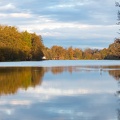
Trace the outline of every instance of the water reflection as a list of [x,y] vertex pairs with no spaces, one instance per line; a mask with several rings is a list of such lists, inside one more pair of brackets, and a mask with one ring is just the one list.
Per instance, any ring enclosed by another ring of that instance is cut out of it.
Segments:
[[120,120],[120,89],[119,91],[120,85],[120,73],[119,66],[114,67],[117,68],[112,70],[113,69],[109,70],[108,71],[109,75],[111,75],[116,81],[117,79],[118,86],[118,90],[117,90],[115,95],[117,96],[117,100],[118,104],[116,111],[117,111],[117,120]]
[[74,66],[70,66],[68,67],[51,67],[46,69],[46,72],[50,71],[54,74],[60,74],[66,71],[71,72],[69,73],[80,71],[84,71],[89,72],[94,70],[98,70],[101,76],[103,71],[107,71],[109,74],[109,75],[113,76],[115,80],[120,80],[120,66],[83,66],[85,67],[76,66],[72,67]]
[[[22,67],[4,68],[0,68],[0,93],[1,97],[0,98],[0,118],[3,120],[22,120],[20,119],[27,120],[27,119],[34,120],[91,120],[120,120],[120,110],[117,101],[116,97],[114,94],[117,90],[116,83],[116,79],[119,83],[120,77],[120,71],[119,67],[113,66],[112,67],[108,66],[105,67],[101,66],[72,66],[67,67]],[[11,93],[13,95],[7,95]],[[117,115],[115,114],[117,110]]]
[[41,84],[43,75],[44,75],[44,69],[42,68],[32,67],[34,68],[27,67],[23,68],[25,67],[14,67],[10,68],[0,68],[0,95],[5,94],[13,94],[17,92],[19,88],[25,89],[25,90],[29,87],[34,87],[39,84]]
[[[120,76],[120,72],[119,67],[114,66],[110,67],[111,66],[104,67],[94,66],[90,66],[84,67],[76,66],[72,67],[71,66],[67,67],[45,67],[47,68],[39,67],[11,67],[5,68],[7,67],[1,68],[0,69],[0,95],[5,94],[13,94],[17,92],[19,88],[21,88],[27,90],[27,88],[31,87],[35,87],[36,85],[40,85],[42,82],[42,77],[43,79],[45,72],[46,74],[50,72],[54,75],[59,75],[61,78],[64,77],[62,74],[67,72],[71,74],[74,72],[75,73],[82,73],[84,70],[85,74],[85,75],[91,72],[92,71],[98,71],[101,76],[102,74],[102,72],[108,72],[111,77],[112,75],[114,79],[118,81],[119,85]],[[117,94],[120,94],[120,91],[117,91]],[[67,80],[67,76],[66,74],[66,78]],[[77,74],[76,75],[78,78]]]
[[110,69],[109,74],[113,76],[114,78],[115,79],[119,81],[120,79],[120,70],[111,70]]

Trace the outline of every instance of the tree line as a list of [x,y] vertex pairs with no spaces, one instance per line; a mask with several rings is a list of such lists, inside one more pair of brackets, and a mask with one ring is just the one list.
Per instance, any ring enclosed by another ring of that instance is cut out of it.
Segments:
[[81,59],[86,60],[92,59],[95,60],[110,59],[116,59],[116,60],[120,59],[120,39],[117,39],[113,42],[115,43],[110,44],[108,48],[105,48],[101,50],[97,49],[94,49],[88,48],[84,50],[77,48],[68,47],[70,48],[64,48],[60,46],[54,45],[56,46],[52,46],[51,48],[45,48],[46,50],[45,49],[44,53],[47,59],[56,60],[56,59],[59,60],[83,60]]
[[[113,59],[120,60],[120,39],[118,38],[116,39],[115,39],[114,43],[110,44],[108,48],[105,48],[101,50],[98,49],[94,49],[88,48],[84,50],[77,48],[71,48],[73,47],[66,48],[60,47],[62,46],[55,45],[50,48],[46,48],[44,52],[44,53],[48,60],[49,59],[55,59],[70,60],[75,60],[75,59],[79,60],[84,59],[84,60],[93,59],[99,59],[97,60],[106,59]],[[118,10],[117,14],[118,22],[117,24],[120,25],[120,10]],[[120,2],[115,2],[115,6],[119,8],[120,8]]]
[[113,42],[115,43],[110,44],[108,48],[105,48],[101,50],[97,49],[85,48],[87,49],[83,50],[79,48],[67,47],[69,48],[64,48],[61,46],[55,45],[50,48],[45,47],[43,43],[42,36],[35,33],[30,33],[26,31],[20,32],[19,32],[17,28],[13,26],[6,26],[0,25],[0,61],[33,61],[42,60],[43,56],[44,56],[49,60],[82,60],[94,59],[98,60],[105,59],[120,59],[120,39],[117,39]]
[[44,47],[44,46],[42,42],[42,37],[37,35],[34,33],[30,33],[26,31],[20,32],[19,32],[17,28],[13,26],[10,26],[0,25],[0,61],[19,61],[36,60],[41,60],[43,56],[44,55],[42,51]]

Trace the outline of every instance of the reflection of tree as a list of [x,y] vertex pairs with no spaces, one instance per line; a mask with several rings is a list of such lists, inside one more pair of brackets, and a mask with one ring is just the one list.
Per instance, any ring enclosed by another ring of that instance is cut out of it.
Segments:
[[[120,109],[119,106],[118,106],[118,108],[117,108],[117,120],[120,120]],[[119,101],[119,98],[118,98],[118,101]],[[118,105],[119,105],[119,104]]]
[[109,72],[108,70],[109,74],[113,76],[116,80],[120,80],[120,70],[109,70]]
[[31,87],[35,87],[36,85],[41,84],[42,78],[44,74],[44,72],[43,68],[39,68],[33,67],[35,68],[29,67],[13,67],[15,68],[11,67],[13,68],[0,68],[0,95],[5,94],[12,94],[16,93],[19,88],[27,89],[27,88],[31,86]]
[[52,67],[51,70],[52,73],[55,74],[61,73],[64,72],[65,67]]
[[[108,70],[109,75],[113,76],[115,80],[119,81],[118,82],[118,85],[120,85],[120,70],[114,69],[116,70],[112,69],[114,70],[110,69],[112,70]],[[116,95],[119,96],[120,94],[120,90],[118,90],[117,92],[116,90]],[[115,67],[118,68],[119,68],[119,66]]]
[[77,70],[77,66],[71,67],[73,66],[62,66],[60,67],[56,67],[46,68],[46,72],[50,71],[54,74],[60,74],[66,71],[67,72],[68,71],[70,73],[74,72],[72,71],[77,71],[76,68]]
[[[117,80],[118,84],[119,87],[120,83],[120,69],[119,71],[120,67],[120,66],[108,66],[103,68],[109,68],[108,72],[109,74],[109,75],[113,76],[114,79]],[[120,108],[118,106],[117,113],[117,120],[120,120]],[[118,98],[118,102],[120,99],[119,98],[120,94],[120,90],[116,91],[116,94],[115,94]]]
[[120,109],[117,109],[118,119],[119,120],[120,120]]
[[115,80],[118,80],[119,82],[120,78],[120,66],[107,66],[102,68],[107,68],[108,70],[109,75],[113,76]]

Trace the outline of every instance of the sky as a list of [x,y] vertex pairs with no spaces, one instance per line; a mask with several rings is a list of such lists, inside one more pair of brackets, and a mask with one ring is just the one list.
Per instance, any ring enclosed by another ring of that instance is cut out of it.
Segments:
[[90,48],[95,48],[99,49],[106,48],[110,45],[109,44],[113,43],[115,38],[120,36],[117,34],[119,27],[120,26],[116,25],[117,21],[117,14],[118,8],[115,7],[115,0],[18,0],[0,0],[0,24],[5,25],[10,25],[15,26],[21,31],[35,32],[37,34],[42,36],[44,45],[49,48],[53,46],[54,45],[63,46],[61,47],[67,48],[71,46],[74,48],[79,48],[83,49]]

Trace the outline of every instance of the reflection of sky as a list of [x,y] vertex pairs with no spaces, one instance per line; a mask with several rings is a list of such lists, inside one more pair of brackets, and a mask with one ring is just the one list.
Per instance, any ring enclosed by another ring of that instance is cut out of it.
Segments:
[[82,89],[87,91],[90,92],[94,93],[99,92],[106,92],[110,93],[108,92],[113,92],[116,86],[116,84],[111,76],[108,75],[108,72],[100,72],[99,69],[95,69],[97,70],[87,71],[85,70],[73,72],[71,73],[67,71],[60,74],[54,75],[50,72],[45,75],[44,77],[44,81],[42,85],[42,86],[46,87],[45,89],[49,88],[51,85],[51,88],[55,89],[58,90],[56,89],[61,89],[62,91],[67,90],[67,92],[70,88],[70,90],[73,89],[74,91],[78,90],[82,90]]
[[76,61],[72,60],[56,60],[58,61],[54,60],[49,60],[44,61],[32,61],[24,62],[26,61],[18,62],[0,62],[0,66],[3,67],[7,67],[5,66],[9,67],[13,66],[15,67],[16,65],[16,67],[20,66],[23,67],[27,66],[38,67],[46,67],[61,66],[93,66],[91,65],[95,66],[93,65],[103,66],[101,65],[108,66],[119,65],[120,67],[120,63],[119,60],[74,60]]
[[35,88],[30,88],[26,91],[20,89],[17,94],[13,95],[3,96],[1,96],[0,101],[0,116],[1,120],[114,120],[112,119],[117,120],[117,113],[116,111],[117,107],[117,103],[116,96],[113,94],[117,91],[117,86],[116,82],[113,77],[109,76],[108,72],[102,71],[102,74],[97,68],[96,70],[86,71],[87,70],[82,70],[74,71],[71,73],[67,71],[65,71],[62,73],[58,74],[54,74],[51,72],[47,72],[44,77],[42,85]]

